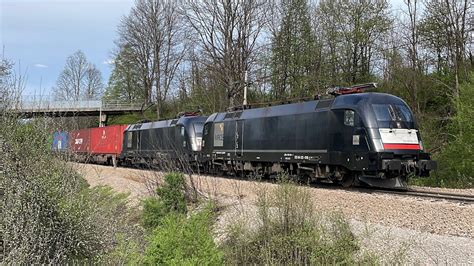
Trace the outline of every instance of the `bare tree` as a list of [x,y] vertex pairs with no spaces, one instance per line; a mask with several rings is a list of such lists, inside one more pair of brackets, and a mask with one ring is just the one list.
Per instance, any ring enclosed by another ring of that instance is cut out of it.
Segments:
[[175,79],[177,70],[185,54],[186,47],[182,41],[185,37],[185,33],[182,29],[180,12],[178,12],[179,3],[175,1],[141,0],[137,0],[129,15],[124,18],[119,29],[120,37],[119,42],[119,46],[129,48],[129,59],[138,65],[139,74],[141,77],[146,102],[151,102],[154,94],[156,101],[157,117],[160,118],[163,103],[167,98],[169,92],[175,84]]
[[189,1],[186,14],[187,22],[197,36],[196,42],[199,46],[201,53],[201,59],[203,63],[209,70],[213,72],[216,80],[216,89],[225,90],[226,106],[233,106],[236,102],[236,98],[241,97],[243,89],[245,85],[245,72],[250,71],[256,57],[256,52],[260,46],[258,41],[267,19],[264,8],[267,1],[261,0],[212,0],[208,1]]
[[102,80],[101,72],[92,63],[88,62],[83,52],[79,50],[67,58],[65,68],[61,73],[57,81],[56,86],[54,89],[56,98],[60,100],[72,100],[76,101],[86,99],[88,100],[93,99],[98,99],[102,92],[104,86]]
[[21,96],[25,88],[27,79],[27,69],[22,70],[20,63],[16,71],[14,68],[14,64],[9,60],[1,57],[0,62],[0,111],[2,112],[12,108],[17,108],[20,103],[21,105]]
[[331,78],[330,83],[351,83],[367,81],[373,79],[375,63],[382,43],[391,27],[392,19],[389,13],[389,6],[388,1],[384,0],[357,1],[351,0],[335,1],[325,0],[321,0],[318,6],[316,16],[317,14],[321,32],[319,34],[323,39],[323,56],[326,60],[325,66]]
[[9,102],[10,94],[9,81],[9,77],[11,73],[12,64],[8,61],[4,59],[1,59],[0,62],[0,112],[4,111],[3,110],[7,109]]
[[420,36],[426,48],[431,50],[437,57],[437,67],[438,71],[445,68],[454,69],[455,83],[452,89],[449,93],[453,95],[454,100],[459,98],[459,84],[468,77],[466,61],[468,54],[467,48],[468,44],[468,35],[469,31],[468,20],[468,15],[472,8],[471,1],[467,0],[438,0],[427,2],[425,11],[421,26],[422,32]]
[[84,99],[89,100],[94,99],[98,99],[99,97],[102,93],[104,86],[102,79],[101,72],[97,69],[95,65],[91,64],[89,64],[87,70],[86,69],[85,82],[85,89],[86,89],[83,94]]
[[417,0],[406,0],[404,1],[406,8],[406,16],[404,16],[405,21],[401,21],[404,46],[410,63],[410,77],[404,77],[404,86],[408,91],[411,97],[412,106],[413,106],[416,113],[420,113],[420,104],[418,100],[418,85],[419,81],[418,78],[420,75],[422,70],[422,66],[419,59],[419,20],[420,14],[419,16],[420,2]]

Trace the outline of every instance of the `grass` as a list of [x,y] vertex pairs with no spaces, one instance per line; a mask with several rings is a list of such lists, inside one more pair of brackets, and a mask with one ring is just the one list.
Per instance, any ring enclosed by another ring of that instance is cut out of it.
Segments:
[[287,264],[291,265],[310,264],[355,264],[359,263],[370,264],[376,263],[377,257],[370,255],[361,257],[356,256],[359,249],[359,243],[352,233],[346,220],[339,214],[322,215],[315,212],[308,189],[296,185],[284,178],[274,191],[259,191],[257,203],[257,213],[255,221],[247,221],[237,220],[231,223],[228,228],[228,233],[221,247],[224,251],[226,264],[238,265],[243,264],[251,264],[278,265]]
[[121,115],[112,115],[108,117],[107,124],[109,125],[128,124],[132,124],[137,123],[144,120],[152,120],[150,121],[156,120],[156,112],[150,109],[145,111],[143,115],[139,112],[134,112]]

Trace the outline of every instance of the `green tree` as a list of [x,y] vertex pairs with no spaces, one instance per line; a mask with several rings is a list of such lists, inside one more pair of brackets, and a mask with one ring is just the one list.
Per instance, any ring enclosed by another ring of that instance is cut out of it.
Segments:
[[114,65],[104,97],[105,100],[117,100],[131,102],[138,100],[145,101],[146,93],[146,89],[140,78],[140,71],[133,62],[131,52],[129,46],[123,46],[115,58],[113,65]]
[[431,180],[436,182],[430,185],[469,188],[474,187],[474,109],[474,104],[472,100],[474,97],[474,73],[472,73],[470,82],[464,83],[460,88],[460,97],[456,101],[455,106],[457,106],[456,113],[452,118],[449,130],[451,138],[437,158],[439,163],[439,169],[436,173],[435,177]]
[[273,96],[277,99],[283,99],[287,97],[298,97],[307,95],[314,87],[315,58],[316,50],[316,43],[309,16],[308,4],[306,0],[287,0],[282,2],[283,16],[279,31],[276,34],[273,39],[272,54],[272,90]]

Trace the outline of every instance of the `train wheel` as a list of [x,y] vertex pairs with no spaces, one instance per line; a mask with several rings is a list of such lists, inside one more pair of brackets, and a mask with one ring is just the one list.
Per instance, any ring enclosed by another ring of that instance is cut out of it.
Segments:
[[301,174],[297,177],[299,177],[298,180],[299,183],[304,185],[308,185],[310,184],[312,180],[310,175],[308,174]]
[[355,178],[356,179],[354,174],[348,174],[344,175],[342,180],[338,182],[345,188],[347,188],[353,186],[355,182]]

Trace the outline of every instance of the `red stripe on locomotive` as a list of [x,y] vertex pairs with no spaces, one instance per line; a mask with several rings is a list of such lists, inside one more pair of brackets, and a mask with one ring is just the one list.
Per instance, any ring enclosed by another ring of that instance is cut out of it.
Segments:
[[384,149],[389,150],[419,150],[421,149],[419,144],[384,144]]

